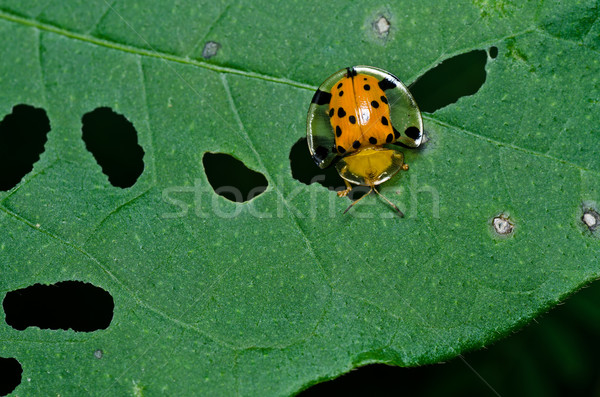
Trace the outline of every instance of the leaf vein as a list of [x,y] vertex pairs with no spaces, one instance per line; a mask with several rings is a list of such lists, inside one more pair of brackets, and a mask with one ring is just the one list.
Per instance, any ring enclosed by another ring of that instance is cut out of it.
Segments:
[[291,218],[294,222],[296,229],[303,240],[307,250],[317,265],[324,279],[331,289],[333,288],[327,276],[322,264],[318,258],[305,232],[302,228],[296,216],[290,207],[289,203],[285,198],[264,164],[260,155],[256,149],[246,130],[240,117],[228,83],[225,74],[221,74],[221,78],[231,109],[238,124],[239,128],[237,132],[246,142],[251,150],[255,155],[259,165],[272,185],[274,190],[282,202],[289,213]]
[[[141,299],[124,283],[95,257],[85,249],[76,244],[72,243],[49,231],[38,227],[32,222],[5,207],[0,204],[0,210],[10,216],[35,230],[46,235],[67,247],[74,249],[90,260],[100,269],[119,285],[138,305],[170,321],[179,327],[193,330],[228,348],[233,348],[233,346],[219,339],[199,328],[170,316],[161,310],[153,306]],[[224,271],[200,297],[204,296],[208,290],[212,289],[229,270],[233,265]]]
[[154,145],[154,132],[151,126],[149,118],[150,111],[147,98],[146,77],[142,63],[142,57],[138,55],[138,65],[140,77],[140,83],[142,87],[142,98],[146,111],[146,127],[148,131],[149,138],[149,143],[151,151],[151,159],[152,179],[153,185],[157,185],[157,171],[155,154]]
[[71,31],[49,24],[14,14],[4,9],[0,9],[0,19],[45,31],[90,44],[133,54],[154,58],[158,58],[177,63],[199,67],[221,73],[240,75],[247,77],[295,87],[315,91],[317,87],[289,79],[251,71],[216,65],[209,63],[172,54],[162,53],[154,50],[137,47],[99,38],[86,34]]
[[226,5],[226,6],[217,17],[211,25],[201,37],[192,45],[190,49],[186,55],[187,58],[193,53],[195,49],[209,37],[213,30],[224,17],[235,2],[235,0]]
[[600,170],[590,169],[569,161],[565,160],[540,152],[534,150],[528,149],[509,143],[500,141],[449,123],[435,118],[433,115],[424,115],[424,118],[448,129],[449,131],[461,133],[465,135],[474,137],[488,142],[500,147],[508,148],[534,156],[543,157],[570,166],[579,170],[590,172],[596,175],[600,175]]
[[105,1],[106,5],[106,7],[104,11],[93,25],[88,29],[86,33],[90,34],[95,31],[105,17],[109,12],[113,6],[116,0],[112,0],[114,1],[110,2]]

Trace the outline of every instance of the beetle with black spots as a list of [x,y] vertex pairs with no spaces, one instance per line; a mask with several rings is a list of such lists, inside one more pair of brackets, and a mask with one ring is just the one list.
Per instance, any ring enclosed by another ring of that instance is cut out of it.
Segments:
[[[309,110],[307,122],[307,139],[310,152],[316,164],[321,168],[326,168],[334,162],[338,172],[346,184],[346,189],[338,192],[339,197],[347,196],[352,188],[352,184],[366,186],[371,188],[368,194],[374,191],[384,199],[402,216],[402,212],[390,201],[379,193],[376,186],[388,180],[400,170],[408,170],[408,165],[404,163],[404,154],[399,150],[398,145],[410,148],[418,147],[422,143],[423,129],[421,114],[411,94],[400,80],[388,72],[377,68],[365,66],[357,66],[340,70],[325,81],[314,94]],[[347,211],[366,195],[349,205]]]

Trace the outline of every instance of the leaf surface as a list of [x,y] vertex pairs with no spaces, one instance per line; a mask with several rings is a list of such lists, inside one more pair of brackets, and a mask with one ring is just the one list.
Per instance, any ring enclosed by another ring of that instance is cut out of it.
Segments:
[[[25,370],[18,394],[104,395],[215,394],[289,394],[365,363],[380,362],[409,366],[437,362],[497,340],[600,274],[598,236],[581,222],[583,212],[599,202],[600,80],[600,29],[598,1],[565,2],[460,1],[447,6],[435,1],[379,3],[375,2],[255,2],[65,1],[0,1],[0,114],[8,115],[21,102],[46,110],[51,126],[45,150],[31,172],[13,189],[0,193],[0,289],[6,292],[36,284],[78,279],[108,290],[115,300],[114,320],[106,330],[86,333],[0,326],[0,356],[17,358]],[[292,177],[289,156],[291,147],[304,136],[306,111],[314,90],[328,75],[345,66],[365,64],[387,69],[409,84],[451,55],[497,46],[498,57],[488,59],[486,81],[478,92],[423,117],[429,140],[423,150],[405,152],[410,171],[391,180],[380,189],[408,215],[400,220],[376,196],[366,198],[347,215],[341,213],[350,203],[318,184],[305,185]],[[144,155],[144,172],[130,189],[114,188],[80,137],[82,116],[99,107],[109,107],[134,124]],[[234,203],[213,192],[201,161],[205,152],[229,153],[266,177],[269,186],[264,193],[246,203]],[[515,227],[512,236],[502,239],[492,232],[492,218],[507,215]],[[208,41],[219,43],[217,54],[206,61],[201,54]],[[383,37],[373,24],[383,16],[391,24]]]

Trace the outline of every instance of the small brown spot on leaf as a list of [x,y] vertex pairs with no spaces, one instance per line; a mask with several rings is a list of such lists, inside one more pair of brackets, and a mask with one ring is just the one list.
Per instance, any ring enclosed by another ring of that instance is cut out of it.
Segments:
[[584,212],[581,219],[582,221],[587,227],[590,231],[594,231],[600,224],[600,214],[596,211],[593,209],[588,209],[584,211]]
[[492,219],[492,224],[494,231],[497,235],[503,236],[507,236],[513,233],[514,229],[514,223],[510,220],[508,216],[504,214],[500,214]]
[[217,55],[218,50],[222,47],[219,43],[212,41],[208,41],[205,45],[202,52],[202,57],[205,59],[209,59]]
[[384,16],[379,16],[373,23],[373,28],[375,31],[376,35],[380,37],[380,38],[384,38],[388,36],[390,28],[391,25],[389,20]]

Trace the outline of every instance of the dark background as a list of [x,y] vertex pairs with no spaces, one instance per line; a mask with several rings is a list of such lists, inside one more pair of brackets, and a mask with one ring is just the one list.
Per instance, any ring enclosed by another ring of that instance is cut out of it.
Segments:
[[381,365],[371,365],[359,368],[337,379],[316,385],[301,393],[302,397],[329,395],[425,396],[542,396],[600,396],[600,302],[600,281],[596,281],[518,332],[484,349],[464,354],[464,359],[491,387],[487,386],[459,357],[444,363],[414,368],[404,368]]

